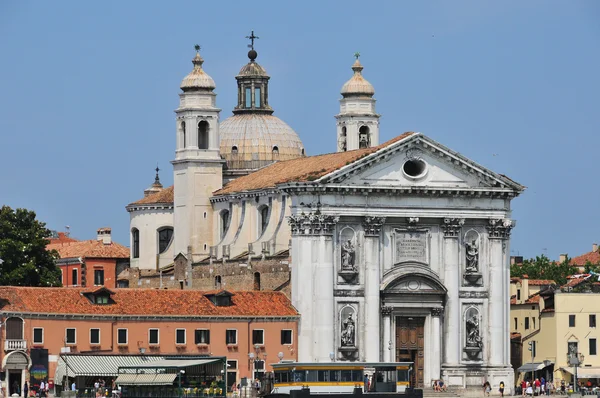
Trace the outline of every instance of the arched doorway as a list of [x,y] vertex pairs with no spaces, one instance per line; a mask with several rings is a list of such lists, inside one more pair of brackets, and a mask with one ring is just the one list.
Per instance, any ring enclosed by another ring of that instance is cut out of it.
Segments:
[[419,388],[426,387],[431,379],[439,379],[440,375],[442,359],[442,331],[441,327],[444,307],[447,291],[440,279],[426,264],[416,263],[399,264],[384,274],[380,288],[383,308],[383,343],[384,361],[395,361],[400,362],[407,361],[414,362],[413,369],[411,373],[412,385]]
[[5,393],[8,392],[8,397],[16,393],[20,394],[22,390],[24,382],[26,379],[26,372],[31,366],[31,360],[26,352],[18,350],[19,351],[12,351],[5,356],[2,362],[2,367],[5,373],[6,389]]

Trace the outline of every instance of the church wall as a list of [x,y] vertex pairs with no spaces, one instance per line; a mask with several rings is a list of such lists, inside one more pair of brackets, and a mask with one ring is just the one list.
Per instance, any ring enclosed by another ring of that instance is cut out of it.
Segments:
[[[131,258],[131,267],[136,267],[142,269],[155,269],[159,266],[164,266],[168,264],[172,261],[174,255],[173,242],[165,252],[160,255],[159,263],[157,265],[158,243],[158,229],[165,227],[173,227],[173,209],[142,209],[130,212],[130,240],[131,238],[131,231],[136,227],[139,231],[139,258]],[[129,247],[133,247],[132,240]]]

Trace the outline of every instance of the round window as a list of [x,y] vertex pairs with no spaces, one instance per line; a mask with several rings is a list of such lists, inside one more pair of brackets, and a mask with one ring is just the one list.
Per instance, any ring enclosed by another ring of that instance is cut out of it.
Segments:
[[419,159],[409,159],[404,163],[403,167],[403,171],[405,175],[411,179],[417,179],[421,178],[425,176],[427,172],[427,164],[423,160]]

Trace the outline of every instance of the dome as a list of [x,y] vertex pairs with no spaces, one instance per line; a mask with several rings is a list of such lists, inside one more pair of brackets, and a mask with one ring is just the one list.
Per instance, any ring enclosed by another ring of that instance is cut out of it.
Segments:
[[239,76],[267,76],[267,73],[265,69],[260,65],[254,61],[252,61],[242,67],[238,75]]
[[350,96],[373,96],[375,92],[374,88],[362,75],[362,71],[363,67],[360,62],[357,58],[352,67],[354,74],[343,86],[341,90],[341,94],[345,97]]
[[220,152],[226,161],[228,170],[239,169],[258,169],[276,161],[296,159],[304,156],[304,147],[300,139],[294,130],[279,118],[268,114],[259,114],[248,113],[244,114],[236,114],[226,119],[220,123]]
[[196,55],[192,61],[194,65],[193,69],[183,80],[180,87],[183,91],[202,90],[212,90],[216,88],[215,82],[208,74],[203,71],[202,66],[204,61],[197,51]]

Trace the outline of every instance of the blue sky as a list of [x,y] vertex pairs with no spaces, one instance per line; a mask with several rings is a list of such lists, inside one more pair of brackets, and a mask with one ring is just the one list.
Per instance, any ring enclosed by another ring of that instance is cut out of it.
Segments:
[[152,183],[157,162],[164,186],[171,185],[175,138],[174,110],[177,106],[180,80],[191,70],[194,44],[201,43],[205,70],[215,79],[222,119],[230,115],[236,99],[235,73],[247,62],[246,36],[253,28],[257,34],[258,60],[271,75],[270,102],[278,115],[298,132],[309,154],[335,151],[335,123],[340,87],[350,77],[354,51],[360,51],[365,76],[375,87],[383,141],[407,131],[419,131],[491,169],[507,175],[529,188],[513,202],[513,216],[517,221],[510,252],[528,257],[544,253],[553,258],[564,252],[574,256],[591,250],[592,242],[599,242],[597,150],[600,139],[600,23],[600,3],[596,1],[411,1],[318,1],[204,2],[80,1],[38,2],[0,1],[0,203],[33,209],[50,228],[61,230],[68,224],[74,237],[92,239],[98,226],[111,226],[116,240],[127,245],[129,216],[124,205],[143,197],[143,189]]

